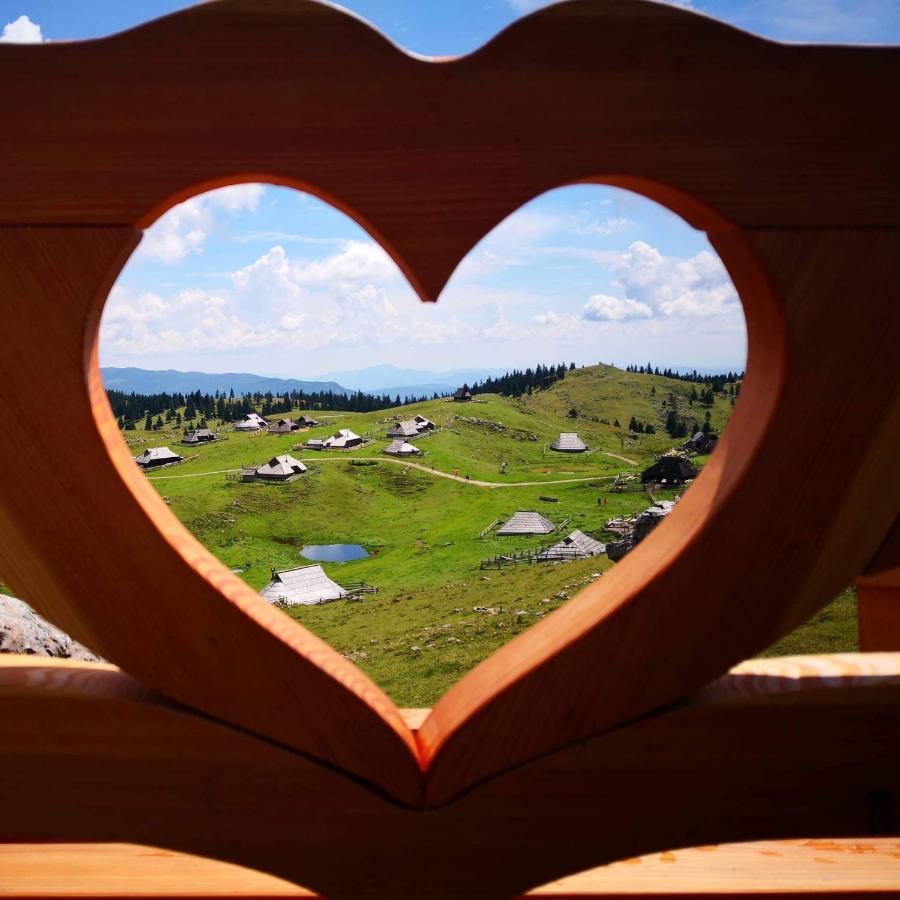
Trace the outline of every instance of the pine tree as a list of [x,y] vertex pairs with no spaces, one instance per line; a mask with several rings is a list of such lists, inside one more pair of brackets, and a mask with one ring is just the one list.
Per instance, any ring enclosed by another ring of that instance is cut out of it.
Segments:
[[147,412],[144,424],[144,430],[148,432],[152,430],[153,425],[153,421],[150,412]]

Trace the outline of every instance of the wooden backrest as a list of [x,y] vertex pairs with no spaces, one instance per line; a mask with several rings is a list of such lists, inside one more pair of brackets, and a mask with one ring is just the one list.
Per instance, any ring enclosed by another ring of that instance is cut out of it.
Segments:
[[[310,0],[219,0],[99,41],[0,48],[0,94],[11,138],[0,143],[0,282],[6,337],[0,368],[5,435],[0,457],[0,570],[8,584],[50,619],[159,694],[323,764],[408,808],[441,808],[488,779],[612,730],[688,695],[795,627],[863,572],[887,591],[898,587],[896,521],[900,492],[900,308],[895,299],[900,276],[900,119],[885,112],[884,89],[900,84],[900,49],[785,46],[753,37],[701,16],[645,0],[574,0],[524,18],[468,57],[438,61],[412,58],[353,16]],[[730,425],[709,465],[664,526],[610,574],[476,668],[449,691],[414,734],[387,695],[333,649],[265,603],[191,537],[132,464],[107,403],[97,364],[97,328],[107,292],[147,226],[174,203],[205,189],[242,181],[264,181],[308,190],[351,215],[387,250],[423,298],[432,301],[470,248],[506,215],[545,190],[575,181],[616,185],[650,196],[708,233],[743,301],[750,344],[746,382]],[[12,462],[35,457],[55,460],[41,480],[22,480]],[[67,399],[52,420],[40,417],[31,399],[43,389]]]

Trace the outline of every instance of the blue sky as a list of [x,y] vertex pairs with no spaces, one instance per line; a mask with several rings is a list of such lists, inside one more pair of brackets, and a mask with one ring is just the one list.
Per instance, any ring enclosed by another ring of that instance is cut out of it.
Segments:
[[[537,199],[502,223],[460,266],[437,305],[421,305],[382,250],[353,222],[319,201],[282,188],[242,185],[193,199],[171,210],[150,229],[113,291],[104,316],[100,351],[103,364],[216,371],[237,370],[301,377],[383,363],[437,370],[462,366],[523,366],[542,360],[653,362],[660,365],[740,368],[746,355],[743,319],[732,285],[704,237],[656,204],[625,192],[593,186],[564,188]],[[900,43],[900,0],[671,0],[770,38],[797,41]],[[351,0],[344,5],[376,25],[400,45],[426,55],[461,54],[475,48],[519,16],[544,4],[530,0],[455,0],[451,3],[416,0]],[[170,0],[95,0],[76,4],[61,0],[0,0],[0,24],[6,40],[52,40],[100,37],[188,5]]]

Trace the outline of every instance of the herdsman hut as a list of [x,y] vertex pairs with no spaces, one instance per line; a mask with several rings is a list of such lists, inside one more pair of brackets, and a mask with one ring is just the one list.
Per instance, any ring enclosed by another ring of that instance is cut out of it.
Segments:
[[304,414],[300,415],[297,421],[298,425],[303,428],[309,428],[317,426],[321,423],[317,420]]
[[566,537],[538,555],[538,559],[543,560],[588,558],[603,554],[606,550],[606,545],[579,530],[575,530]]
[[537,535],[552,533],[555,529],[553,523],[537,512],[523,511],[518,511],[505,523],[495,533],[500,536]]
[[307,467],[300,461],[286,454],[273,457],[270,461],[254,470],[257,479],[267,481],[287,482],[307,472]]
[[467,384],[465,384],[456,390],[453,396],[453,400],[457,402],[464,402],[472,400],[472,395]]
[[283,418],[268,427],[268,432],[272,434],[286,434],[299,429],[301,425],[289,419]]
[[415,446],[407,442],[398,439],[391,442],[382,452],[389,455],[399,457],[405,457],[418,456],[422,455],[422,451]]
[[236,431],[251,432],[258,431],[267,426],[269,422],[254,412],[248,414],[241,420],[235,423],[233,427]]
[[172,464],[183,461],[184,457],[171,451],[168,447],[147,448],[142,454],[134,459],[142,469],[150,469]]
[[402,420],[394,424],[387,434],[387,437],[403,439],[413,439],[418,436],[434,429],[434,423],[423,416],[417,415],[414,419]]
[[580,453],[584,452],[588,449],[585,443],[579,437],[577,433],[560,433],[559,438],[550,445],[550,449],[558,452],[573,453]]
[[687,459],[683,454],[677,451],[670,451],[660,457],[656,463],[642,472],[641,479],[644,484],[650,483],[670,485],[680,485],[689,480],[696,478],[698,471]]
[[705,433],[702,431],[697,431],[693,436],[684,443],[682,449],[686,451],[692,451],[698,454],[705,454],[710,453],[714,450],[718,443],[718,436],[713,433]]
[[312,605],[328,602],[347,596],[348,592],[327,576],[320,565],[310,565],[280,572],[273,570],[272,579],[261,591],[262,597],[271,603],[281,606]]
[[346,449],[357,446],[362,445],[362,438],[349,429],[340,429],[339,431],[324,441],[324,448],[329,449]]
[[213,431],[208,428],[196,429],[187,431],[181,441],[182,445],[194,446],[215,441],[218,437]]

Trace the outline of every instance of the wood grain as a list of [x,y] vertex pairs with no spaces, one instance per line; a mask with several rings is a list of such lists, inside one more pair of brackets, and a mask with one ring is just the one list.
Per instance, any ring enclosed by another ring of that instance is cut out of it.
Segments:
[[147,224],[170,204],[201,190],[237,181],[260,180],[308,189],[352,215],[382,242],[421,293],[433,299],[468,250],[510,212],[553,186],[592,179],[628,186],[670,205],[703,227],[718,219],[746,226],[900,226],[900,191],[892,174],[900,145],[900,123],[884,111],[884,91],[900,82],[900,56],[890,48],[807,47],[779,45],[664,4],[623,0],[590,0],[554,5],[515,23],[476,53],[440,62],[409,57],[361,21],[323,4],[290,0],[226,0],[194,7],[126,33],[90,42],[0,47],[0,96],[17,138],[0,146],[0,223]]
[[[295,882],[329,897],[509,897],[568,874],[621,859],[693,845],[772,838],[874,837],[897,833],[891,815],[900,799],[900,730],[895,727],[900,693],[900,653],[843,656],[754,661],[669,711],[518,768],[438,810],[406,810],[328,767],[175,706],[113,668],[19,657],[0,659],[0,763],[3,773],[3,841],[11,843],[133,843],[220,859]],[[176,879],[167,884],[162,871],[159,891],[187,887]]]
[[[893,897],[900,878],[900,841],[896,838],[843,839],[750,842],[679,849],[630,859],[595,868],[537,887],[524,896],[568,900],[572,898],[675,898],[732,898],[737,894],[764,894],[766,900],[794,900],[805,897],[826,897],[830,900]],[[0,844],[0,893],[6,900],[42,898],[184,898],[188,884],[191,898],[232,897],[295,898],[320,896],[300,886],[242,867],[160,848],[126,844]]]
[[[885,113],[884,97],[900,82],[900,48],[785,47],[669,6],[637,0],[574,0],[527,16],[469,57],[439,61],[412,58],[351,15],[309,0],[221,0],[97,42],[0,47],[0,95],[11,140],[0,141],[0,284],[6,337],[0,360],[0,570],[5,581],[49,618],[139,679],[105,668],[0,660],[0,749],[3,840],[146,844],[228,861],[304,884],[330,897],[503,897],[612,860],[712,842],[898,832],[898,657],[890,655],[759,664],[710,680],[792,629],[857,577],[864,632],[876,607],[888,612],[874,631],[895,634],[900,494],[900,305],[900,118]],[[578,181],[618,185],[655,199],[708,233],[740,292],[748,325],[749,370],[732,422],[700,479],[661,528],[612,572],[469,674],[426,716],[405,717],[355,666],[263,602],[186,533],[129,460],[106,402],[97,364],[97,330],[105,296],[143,229],[174,203],[211,186],[259,180],[307,189],[353,216],[387,249],[423,298],[435,299],[464,255],[507,214],[549,188]],[[32,399],[41,390],[65,398],[50,417],[37,417]]]

